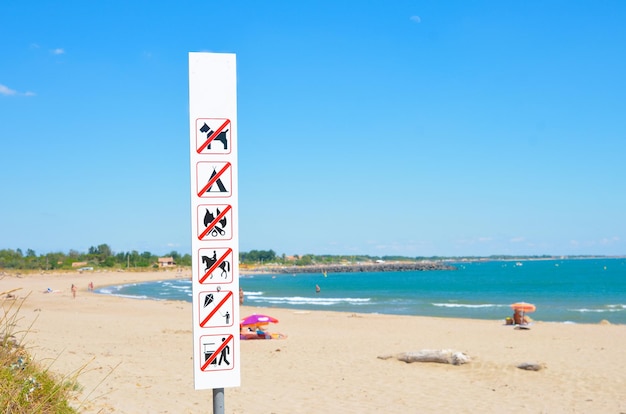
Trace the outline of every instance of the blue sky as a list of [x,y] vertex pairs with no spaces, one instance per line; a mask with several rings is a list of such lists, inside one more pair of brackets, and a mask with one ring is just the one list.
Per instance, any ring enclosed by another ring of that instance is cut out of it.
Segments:
[[224,52],[237,54],[238,96],[239,245],[241,251],[274,249],[278,254],[357,254],[410,256],[520,254],[626,254],[626,116],[626,24],[626,3],[619,1],[518,1],[228,2],[68,1],[58,2],[6,0],[0,6],[0,137],[2,144],[0,215],[0,248],[34,249],[39,254],[107,244],[115,251],[191,252],[189,160],[188,52]]

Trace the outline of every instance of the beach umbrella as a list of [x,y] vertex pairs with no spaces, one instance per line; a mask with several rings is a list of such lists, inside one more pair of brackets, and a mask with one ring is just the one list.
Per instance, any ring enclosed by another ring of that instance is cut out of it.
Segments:
[[261,325],[265,325],[271,323],[278,323],[277,319],[270,316],[265,315],[261,314],[254,314],[246,317],[242,319],[240,323],[242,326]]
[[536,306],[532,304],[523,302],[518,302],[510,305],[513,310],[518,310],[523,312],[526,313],[534,312],[536,310]]

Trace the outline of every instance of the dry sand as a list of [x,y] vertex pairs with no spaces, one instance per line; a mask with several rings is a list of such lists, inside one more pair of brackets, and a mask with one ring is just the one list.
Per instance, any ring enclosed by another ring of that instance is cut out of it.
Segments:
[[[225,413],[503,413],[626,413],[626,326],[605,324],[591,325],[535,322],[529,331],[516,330],[500,321],[470,320],[253,308],[244,306],[240,314],[267,313],[281,320],[272,330],[288,334],[287,340],[241,341],[241,387],[225,389]],[[191,303],[127,299],[96,294],[86,291],[90,280],[97,286],[181,277],[174,272],[120,273],[97,273],[0,276],[0,292],[16,288],[17,302],[26,297],[19,313],[18,328],[30,330],[23,340],[36,360],[60,375],[69,375],[83,368],[79,378],[82,390],[76,401],[85,413],[212,413],[212,390],[195,391],[193,383]],[[434,363],[406,363],[393,359],[382,360],[379,356],[423,349],[451,349],[464,352],[472,358],[472,363],[458,366]],[[526,371],[515,367],[524,361],[544,365],[541,371]],[[73,299],[70,288],[72,282],[78,286],[77,298]],[[48,287],[61,291],[56,293],[42,293]],[[0,299],[6,307],[12,300]]]

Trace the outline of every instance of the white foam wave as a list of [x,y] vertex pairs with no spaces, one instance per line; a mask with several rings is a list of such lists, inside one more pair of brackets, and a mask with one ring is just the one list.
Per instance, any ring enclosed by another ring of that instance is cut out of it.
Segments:
[[609,307],[602,309],[591,309],[587,308],[573,309],[568,309],[569,311],[583,313],[605,313],[620,312],[626,309],[626,308],[622,306],[620,307]]
[[254,296],[249,299],[256,302],[265,302],[278,305],[282,304],[297,305],[310,305],[331,306],[341,304],[361,305],[369,303],[371,298],[323,298],[315,297],[317,298],[303,297],[254,297]]
[[438,307],[459,308],[483,308],[502,307],[506,305],[490,304],[469,304],[449,303],[432,303],[432,305]]
[[159,299],[152,297],[151,297],[144,295],[137,295],[119,294],[112,294],[112,296],[123,297],[121,298],[140,299],[144,300],[148,299],[155,300],[159,300]]

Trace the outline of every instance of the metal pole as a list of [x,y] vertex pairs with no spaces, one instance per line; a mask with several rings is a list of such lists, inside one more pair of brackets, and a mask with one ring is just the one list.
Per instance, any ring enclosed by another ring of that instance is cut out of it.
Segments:
[[216,388],[218,389],[213,389],[213,414],[224,414],[224,388]]

